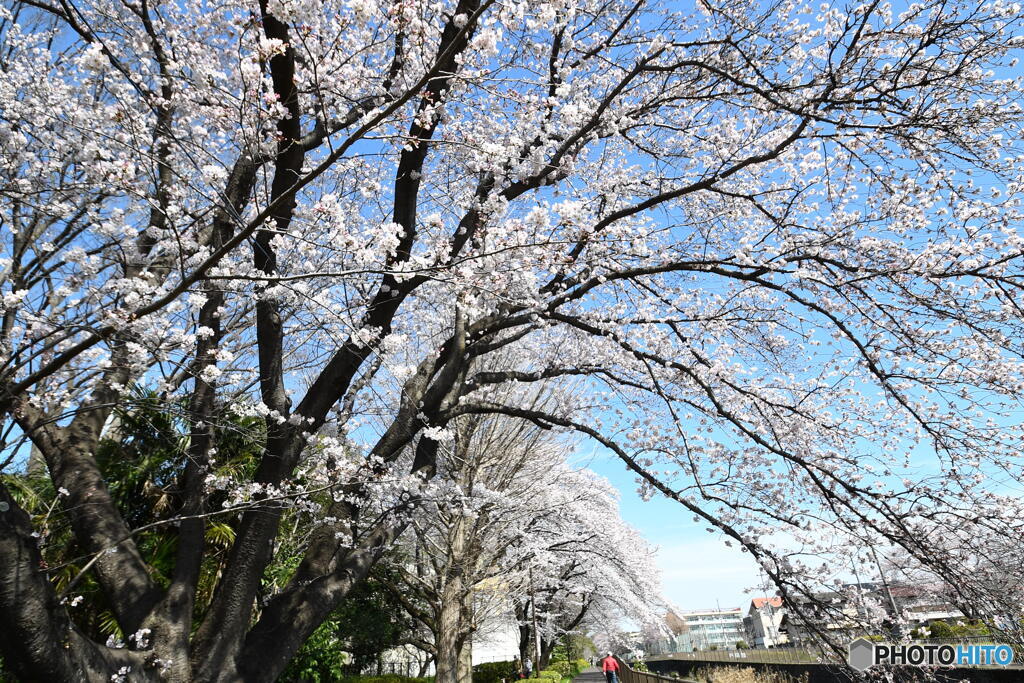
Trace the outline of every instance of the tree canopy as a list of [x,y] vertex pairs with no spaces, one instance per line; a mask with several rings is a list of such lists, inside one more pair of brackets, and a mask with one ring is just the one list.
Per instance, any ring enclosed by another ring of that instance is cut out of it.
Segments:
[[[0,409],[5,469],[35,453],[59,499],[68,534],[129,647],[106,646],[75,621],[41,559],[37,524],[6,485],[0,487],[0,652],[17,674],[29,680],[271,681],[418,516],[460,419],[496,414],[578,436],[622,459],[649,495],[662,495],[753,556],[784,594],[809,594],[866,545],[891,544],[955,588],[972,572],[971,537],[1019,537],[1022,358],[1020,197],[1024,188],[1019,71],[1021,6],[1001,1],[927,0],[919,3],[589,0],[401,0],[234,0],[219,4],[141,0],[5,0],[0,11]],[[137,404],[136,384],[181,412],[180,458],[161,521],[175,536],[165,575],[159,575],[114,470],[131,463],[130,443],[111,460],[102,451],[113,417]],[[263,592],[288,522],[298,513],[317,518],[286,578]],[[241,419],[259,425],[251,467],[228,470],[220,433]],[[210,520],[233,519],[234,535],[204,604],[204,564],[216,545]],[[538,384],[554,388],[556,411],[530,401]]]

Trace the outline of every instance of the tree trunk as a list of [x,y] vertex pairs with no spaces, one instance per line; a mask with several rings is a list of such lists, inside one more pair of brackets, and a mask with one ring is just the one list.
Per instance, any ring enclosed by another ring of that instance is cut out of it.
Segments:
[[463,640],[459,649],[457,667],[457,683],[472,683],[473,674],[472,667],[472,645],[470,637],[466,636]]
[[518,622],[519,636],[519,661],[524,662],[528,656],[532,659],[531,635],[531,630],[527,620],[529,612],[529,602],[525,602],[516,608],[516,617]]
[[459,576],[452,576],[443,589],[441,597],[436,638],[437,656],[436,683],[459,683],[459,663],[462,626],[461,591],[462,583]]
[[543,670],[549,665],[552,652],[556,643],[556,640],[546,640],[542,638],[541,641],[541,650],[538,665],[538,670]]
[[434,660],[433,656],[429,655],[427,657],[420,666],[419,671],[416,677],[423,678],[428,675],[430,667]]
[[473,612],[472,591],[464,590],[460,603],[461,611],[461,626],[460,631],[462,635],[459,647],[457,671],[458,683],[472,683],[472,656],[473,648],[472,644],[474,616]]
[[450,561],[447,574],[441,591],[436,635],[437,659],[436,683],[460,683],[459,671],[461,651],[468,632],[465,616],[465,604],[467,597],[462,563],[465,555],[467,530],[464,520],[458,518],[452,526],[449,536]]
[[106,682],[122,667],[131,667],[135,674],[133,680],[145,681],[158,680],[155,670],[143,668],[144,654],[125,649],[101,648],[80,634],[57,599],[50,581],[40,569],[43,563],[28,515],[20,508],[5,486],[0,482],[0,612],[4,617],[4,626],[0,630],[0,649],[5,665],[19,680],[28,682],[73,681],[85,683]]

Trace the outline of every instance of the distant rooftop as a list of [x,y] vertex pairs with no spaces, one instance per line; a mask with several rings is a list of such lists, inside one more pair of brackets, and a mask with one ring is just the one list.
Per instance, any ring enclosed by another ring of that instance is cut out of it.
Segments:
[[768,605],[774,608],[782,608],[782,597],[760,597],[752,599],[752,604],[755,609],[761,609]]
[[677,613],[680,617],[686,618],[685,617],[705,615],[742,613],[742,608],[738,607],[729,607],[727,608],[716,608],[701,610],[693,610],[681,611]]

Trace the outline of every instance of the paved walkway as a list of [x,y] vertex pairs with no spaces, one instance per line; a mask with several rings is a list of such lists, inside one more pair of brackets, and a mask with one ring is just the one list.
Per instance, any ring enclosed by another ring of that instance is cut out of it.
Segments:
[[[601,670],[597,668],[591,668],[585,670],[573,679],[572,683],[605,683],[606,679]],[[682,678],[677,679],[678,683],[698,683],[691,679]],[[645,680],[659,680],[652,675]],[[634,674],[643,680],[644,674]],[[618,679],[619,683],[623,683],[621,675]]]
[[605,683],[605,677],[601,670],[595,668],[591,668],[585,670],[573,679],[573,683]]

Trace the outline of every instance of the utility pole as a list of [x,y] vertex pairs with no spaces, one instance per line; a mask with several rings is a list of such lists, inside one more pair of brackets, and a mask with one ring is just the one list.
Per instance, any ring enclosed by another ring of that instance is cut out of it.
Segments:
[[894,617],[898,615],[898,610],[888,583],[876,552],[873,546],[869,544],[869,548],[879,572],[881,582],[886,592]]
[[892,611],[892,632],[895,639],[898,640],[902,638],[903,634],[898,624],[899,616],[899,611],[894,599],[889,585],[873,545],[867,544],[872,555],[879,572],[881,581],[887,595]]

